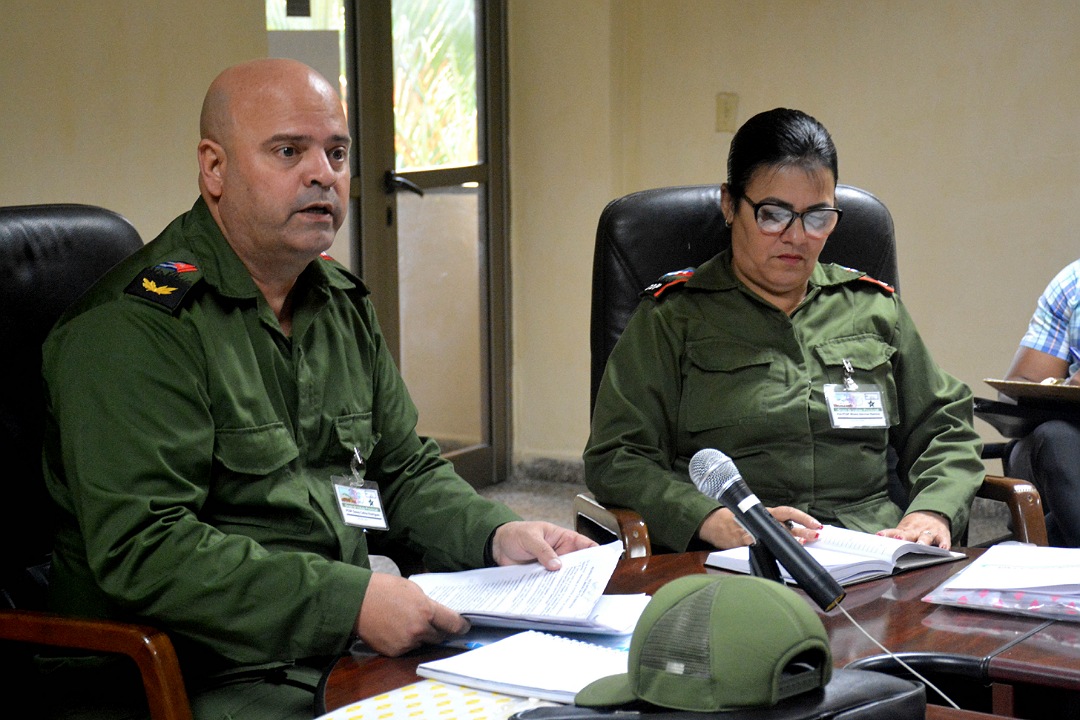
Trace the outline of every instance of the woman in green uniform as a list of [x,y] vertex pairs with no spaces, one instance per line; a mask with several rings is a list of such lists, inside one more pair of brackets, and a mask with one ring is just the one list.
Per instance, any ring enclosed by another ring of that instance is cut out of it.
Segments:
[[[817,261],[823,246],[842,216],[835,205],[838,159],[830,134],[817,120],[797,110],[777,109],[753,116],[734,136],[729,153],[727,182],[722,185],[722,212],[731,229],[732,247],[703,264],[687,280],[642,301],[609,358],[594,409],[591,434],[585,453],[586,481],[600,502],[632,508],[644,516],[654,543],[678,551],[700,543],[725,548],[753,542],[727,509],[695,488],[688,475],[689,459],[701,448],[717,448],[731,457],[749,486],[777,518],[803,524],[794,534],[810,540],[822,522],[945,547],[966,527],[970,505],[985,472],[973,420],[970,388],[937,367],[894,290],[858,271]],[[888,446],[897,449],[899,475],[909,492],[906,509],[888,498]]]

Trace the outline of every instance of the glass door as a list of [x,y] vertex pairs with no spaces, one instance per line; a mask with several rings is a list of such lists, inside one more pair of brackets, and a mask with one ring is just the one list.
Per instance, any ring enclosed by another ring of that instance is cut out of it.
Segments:
[[505,215],[502,78],[503,3],[472,0],[367,0],[350,5],[355,29],[355,94],[350,96],[358,148],[353,215],[358,221],[360,269],[372,293],[385,333],[420,412],[419,433],[435,438],[461,474],[478,487],[505,478],[508,473],[507,361]]

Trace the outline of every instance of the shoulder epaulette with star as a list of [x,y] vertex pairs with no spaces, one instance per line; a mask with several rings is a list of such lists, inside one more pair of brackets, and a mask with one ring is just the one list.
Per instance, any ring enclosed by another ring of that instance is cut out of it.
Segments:
[[196,266],[186,262],[172,261],[149,267],[140,272],[123,291],[127,294],[141,298],[163,307],[173,313],[181,304],[184,298],[201,277],[201,274]]
[[642,291],[641,296],[651,296],[658,299],[671,289],[675,287],[680,287],[694,276],[695,268],[686,268],[681,270],[666,273],[657,280],[649,285]]

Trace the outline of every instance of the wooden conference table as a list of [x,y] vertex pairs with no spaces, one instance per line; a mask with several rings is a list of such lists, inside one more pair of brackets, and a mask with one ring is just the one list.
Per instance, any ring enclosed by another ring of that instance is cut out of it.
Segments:
[[[1035,717],[1080,700],[1080,624],[922,603],[921,598],[966,564],[981,551],[967,550],[970,559],[939,565],[849,587],[842,606],[867,631],[894,653],[911,652],[947,653],[980,670],[990,687],[993,712],[1005,716]],[[460,652],[444,648],[426,648],[401,658],[340,658],[324,677],[320,696],[327,712],[416,681],[415,668],[418,663]],[[610,594],[652,593],[672,579],[693,573],[723,573],[703,565],[708,552],[690,552],[621,560],[605,591]],[[859,659],[880,655],[882,651],[837,610],[827,614],[819,612],[829,634],[834,666],[839,668]],[[984,718],[989,716],[930,705],[927,717],[937,719]]]

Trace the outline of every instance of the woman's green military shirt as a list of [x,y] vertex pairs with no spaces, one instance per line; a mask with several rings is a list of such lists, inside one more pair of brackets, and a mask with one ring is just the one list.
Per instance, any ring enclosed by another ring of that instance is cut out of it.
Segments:
[[[688,477],[689,459],[701,448],[716,448],[731,456],[749,486],[768,506],[791,505],[823,521],[871,532],[897,525],[903,512],[887,497],[887,446],[898,449],[900,477],[906,478],[910,501],[907,511],[932,510],[949,517],[954,535],[966,528],[970,504],[984,474],[969,388],[936,366],[902,304],[891,289],[852,270],[833,265],[818,265],[811,275],[807,296],[790,317],[746,288],[734,275],[727,251],[701,266],[682,286],[642,301],[610,356],[595,405],[591,435],[584,455],[587,483],[600,502],[634,508],[644,516],[654,542],[679,551],[689,546],[703,520],[720,505],[698,492]],[[843,382],[843,360],[851,362],[857,384],[879,386],[888,404],[889,429],[833,429],[824,397],[824,385]]]

